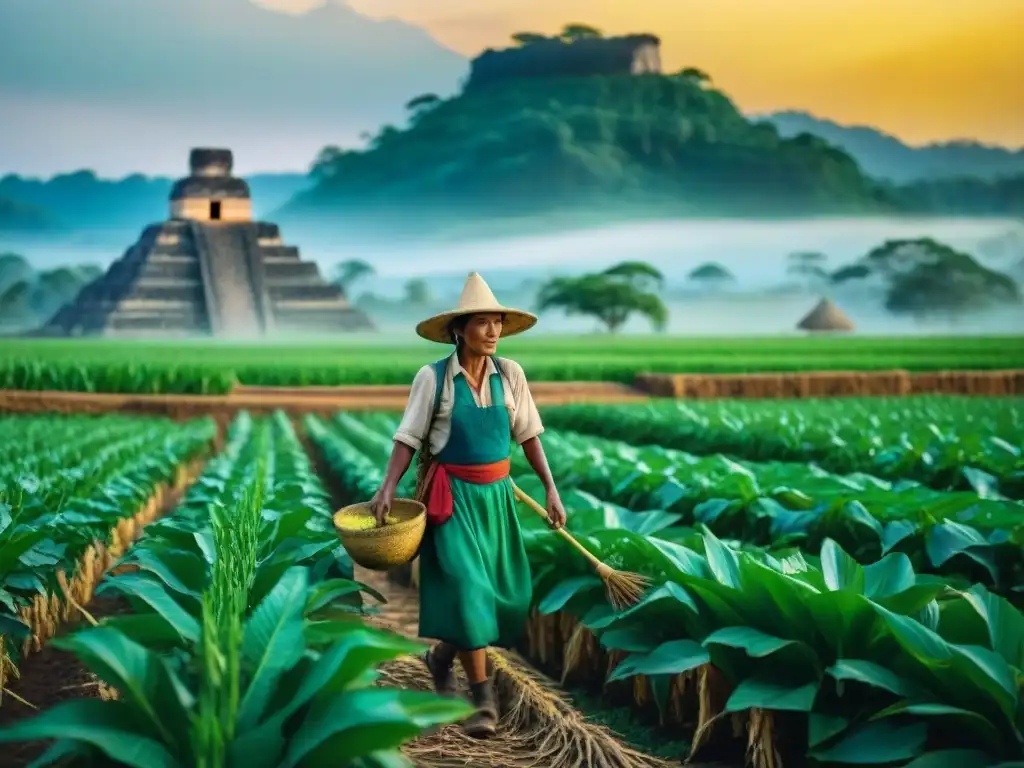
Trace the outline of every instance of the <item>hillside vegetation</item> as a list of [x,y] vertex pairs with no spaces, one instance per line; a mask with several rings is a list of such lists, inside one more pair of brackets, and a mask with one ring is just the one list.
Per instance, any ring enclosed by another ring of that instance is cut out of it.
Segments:
[[446,100],[421,98],[411,101],[412,115],[407,128],[384,127],[365,150],[324,149],[314,168],[318,186],[298,196],[285,210],[292,215],[344,208],[385,212],[415,203],[423,218],[442,219],[455,203],[459,214],[474,212],[484,215],[614,206],[618,214],[729,215],[859,214],[895,210],[891,196],[863,173],[849,154],[809,134],[785,140],[771,124],[748,121],[725,94],[711,86],[701,74],[691,69],[679,75],[608,76],[524,80],[464,93]]
[[7,197],[0,193],[0,232],[37,232],[49,230],[55,226],[55,222],[52,216],[44,208]]
[[922,146],[909,146],[897,138],[871,126],[844,125],[800,111],[784,111],[771,114],[766,117],[787,137],[805,133],[814,134],[851,153],[870,176],[898,183],[907,183],[932,179],[952,179],[968,176],[991,181],[1010,175],[1024,174],[1024,148],[1014,150],[967,140],[933,143]]

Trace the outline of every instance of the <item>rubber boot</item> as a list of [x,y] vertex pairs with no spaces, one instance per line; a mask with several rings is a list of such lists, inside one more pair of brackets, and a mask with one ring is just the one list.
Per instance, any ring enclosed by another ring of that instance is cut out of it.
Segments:
[[439,642],[424,653],[422,659],[431,675],[435,690],[438,694],[446,696],[454,696],[457,692],[456,678],[454,668],[456,653],[455,648],[447,643]]
[[471,698],[476,710],[463,724],[464,731],[472,738],[485,739],[493,737],[496,733],[498,714],[493,684],[489,678],[481,683],[471,684],[470,688]]

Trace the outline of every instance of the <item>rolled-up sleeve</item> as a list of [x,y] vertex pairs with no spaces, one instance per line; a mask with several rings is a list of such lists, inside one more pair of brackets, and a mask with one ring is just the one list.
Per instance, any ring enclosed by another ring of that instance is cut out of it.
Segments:
[[520,365],[512,361],[507,361],[507,375],[512,392],[514,405],[514,414],[511,428],[513,439],[520,445],[529,440],[542,434],[544,430],[540,415],[529,388],[525,373]]
[[433,409],[436,376],[432,366],[428,365],[421,368],[415,376],[411,386],[407,405],[401,421],[393,439],[418,451],[427,438]]

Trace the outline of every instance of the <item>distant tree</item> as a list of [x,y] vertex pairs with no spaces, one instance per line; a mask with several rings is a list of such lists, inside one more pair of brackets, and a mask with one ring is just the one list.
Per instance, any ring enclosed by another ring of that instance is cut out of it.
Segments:
[[890,280],[885,305],[892,313],[924,316],[931,314],[956,314],[1001,304],[1015,304],[1021,301],[1021,289],[1011,276],[986,268],[970,255],[928,238],[915,240],[890,241],[872,251],[864,260],[873,270],[882,273]]
[[606,276],[625,280],[639,289],[644,290],[655,288],[659,289],[664,286],[664,277],[662,273],[650,264],[640,261],[625,261],[604,270],[601,274]]
[[828,279],[829,275],[824,268],[828,258],[824,253],[810,251],[792,252],[788,257],[787,273],[800,277],[809,282]]
[[35,320],[36,316],[31,307],[31,300],[32,286],[28,280],[20,280],[11,285],[0,294],[0,325],[9,326],[22,326]]
[[431,93],[425,93],[411,99],[406,103],[406,110],[412,113],[412,118],[414,122],[441,104],[442,100],[438,95]]
[[571,41],[586,39],[600,38],[603,36],[600,30],[592,26],[580,23],[571,23],[564,26],[559,36],[564,40]]
[[689,280],[707,283],[734,281],[735,277],[730,271],[720,264],[710,262],[701,265],[692,270],[687,276]]
[[95,280],[104,274],[103,268],[95,264],[81,264],[73,268],[77,274],[85,285]]
[[19,281],[30,280],[33,276],[34,270],[25,258],[12,252],[0,253],[0,293]]
[[405,105],[407,110],[415,111],[424,107],[435,105],[441,101],[440,97],[433,93],[425,93],[410,99]]
[[359,281],[375,274],[375,268],[365,261],[357,258],[343,261],[336,265],[333,271],[332,282],[342,288],[346,293],[350,293],[352,286]]
[[331,145],[321,149],[314,160],[310,168],[310,175],[317,181],[321,181],[331,177],[335,172],[335,165],[338,159],[344,155],[346,151],[337,146]]
[[432,295],[428,284],[423,278],[415,278],[406,282],[405,287],[405,299],[408,304],[418,306],[422,306],[431,302]]
[[32,289],[30,301],[33,310],[41,316],[50,316],[63,306],[73,301],[86,282],[76,268],[59,267],[54,269],[40,272]]
[[392,125],[388,124],[382,127],[376,135],[374,135],[370,141],[371,148],[376,149],[380,149],[402,133],[401,130]]
[[511,35],[511,39],[517,44],[523,46],[539,42],[545,41],[550,39],[549,36],[538,33],[530,32],[518,32]]
[[660,284],[663,278],[657,270],[641,262],[627,262],[599,273],[582,275],[577,277],[555,277],[542,286],[538,295],[538,310],[561,309],[568,315],[592,316],[605,326],[609,333],[615,333],[634,314],[646,317],[657,331],[665,330],[668,319],[668,310],[659,296],[644,287],[653,282]]
[[838,284],[852,280],[867,278],[871,273],[871,269],[867,265],[861,264],[855,264],[842,267],[831,274],[831,281]]
[[677,74],[681,79],[689,81],[702,86],[711,83],[711,76],[703,70],[695,67],[685,67]]

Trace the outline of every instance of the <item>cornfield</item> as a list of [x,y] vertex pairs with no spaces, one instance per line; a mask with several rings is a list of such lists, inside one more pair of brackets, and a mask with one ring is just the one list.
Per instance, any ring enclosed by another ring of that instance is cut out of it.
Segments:
[[[203,341],[133,343],[128,340],[50,339],[6,340],[0,350],[0,389],[157,394],[226,394],[237,384],[264,387],[280,387],[407,384],[433,351],[427,343],[411,344],[371,336],[341,344],[286,343],[250,345]],[[520,361],[532,380],[557,382],[590,381],[633,383],[638,374],[749,374],[766,372],[863,371],[907,370],[914,373],[948,371],[988,371],[998,369],[1024,369],[1024,344],[1021,337],[896,337],[717,339],[689,339],[661,337],[611,337],[602,334],[589,337],[541,337],[503,341],[503,352]]]
[[[654,584],[637,605],[615,610],[586,562],[527,509],[520,515],[534,579],[535,603],[520,652],[533,666],[600,706],[619,707],[666,742],[684,741],[693,761],[722,749],[754,768],[846,765],[996,768],[1024,761],[1024,523],[1022,402],[1015,399],[900,398],[865,401],[568,406],[545,409],[544,449],[569,514],[568,529],[612,568],[643,574]],[[544,679],[498,653],[491,658],[508,713],[489,759],[445,727],[468,714],[466,702],[394,685],[415,678],[421,644],[372,623],[385,598],[355,572],[330,520],[336,505],[367,500],[380,485],[399,415],[365,411],[303,418],[238,416],[219,440],[213,422],[114,417],[11,417],[0,419],[0,648],[1,715],[33,706],[17,693],[45,644],[73,655],[95,675],[101,696],[68,699],[0,728],[0,742],[51,742],[36,765],[109,763],[150,768],[371,767],[521,764],[507,757],[515,744],[541,744],[544,764],[630,768],[668,765],[593,731],[569,698],[548,694]],[[544,497],[527,461],[513,445],[513,479],[530,496]],[[118,601],[128,609],[103,615],[94,597]],[[415,478],[409,472],[398,494],[410,496]]]

